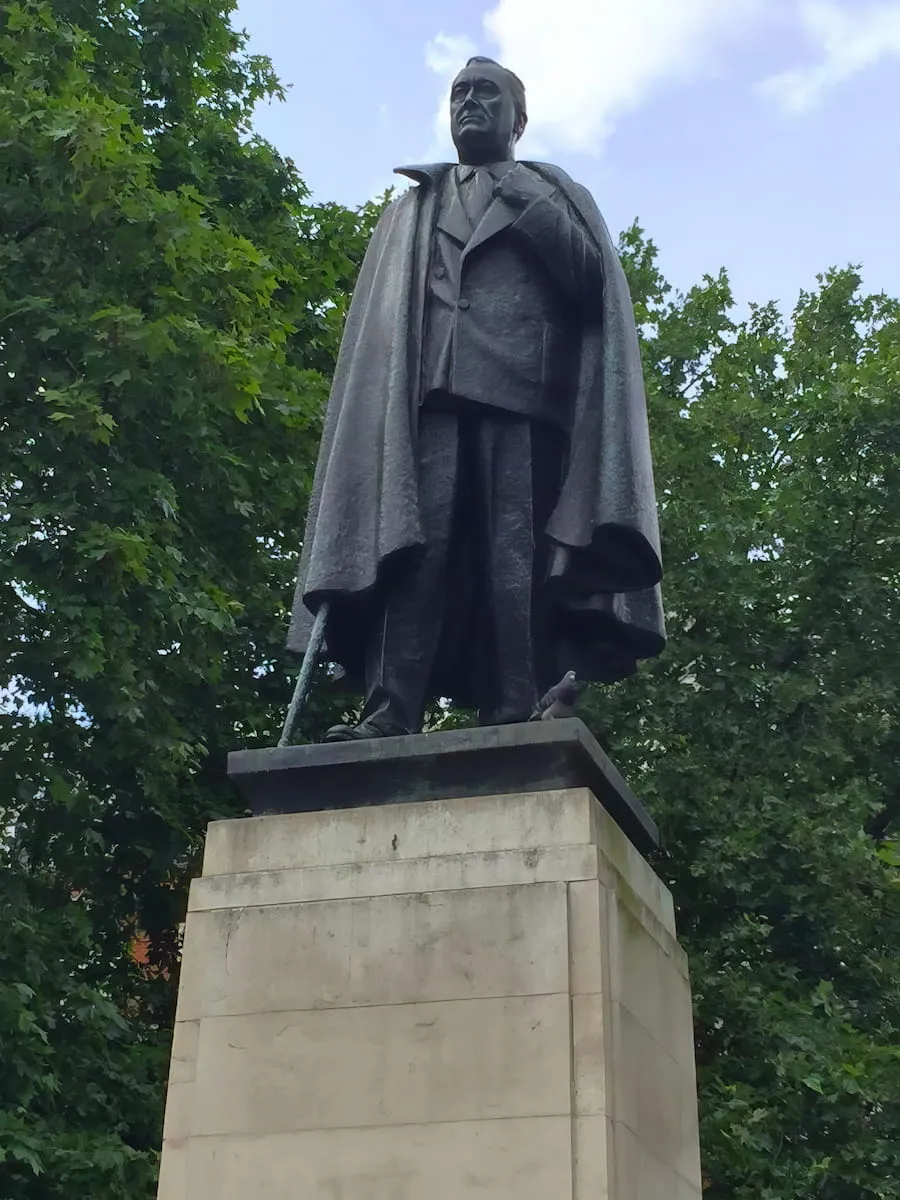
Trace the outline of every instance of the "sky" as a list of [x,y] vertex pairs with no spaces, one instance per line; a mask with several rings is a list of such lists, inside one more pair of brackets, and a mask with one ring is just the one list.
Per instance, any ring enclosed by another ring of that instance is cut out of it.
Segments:
[[249,33],[249,50],[269,56],[289,95],[286,102],[260,106],[256,129],[295,163],[316,199],[358,205],[396,182],[393,166],[454,158],[445,114],[450,80],[471,53],[490,55],[515,71],[526,85],[529,123],[517,157],[554,162],[590,189],[614,234],[637,218],[660,250],[660,265],[670,282],[682,291],[725,266],[739,304],[777,300],[786,312],[829,266],[861,265],[866,289],[900,295],[900,0],[454,0],[242,0],[234,22]]

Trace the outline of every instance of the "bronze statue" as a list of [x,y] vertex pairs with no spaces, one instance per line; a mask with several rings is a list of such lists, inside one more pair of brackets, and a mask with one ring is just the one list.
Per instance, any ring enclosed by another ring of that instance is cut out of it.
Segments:
[[306,529],[288,643],[291,650],[307,651],[315,614],[330,658],[366,696],[360,725],[330,729],[329,741],[420,731],[426,704],[439,696],[476,709],[483,725],[527,721],[545,691],[570,669],[579,679],[613,681],[632,673],[638,660],[659,654],[665,641],[659,582],[662,572],[640,355],[628,287],[608,231],[589,193],[556,166],[514,161],[514,148],[526,125],[525,90],[519,78],[488,58],[472,58],[457,77],[450,92],[451,131],[460,162],[398,168],[417,184],[385,209],[368,248],[348,316],[326,418]]

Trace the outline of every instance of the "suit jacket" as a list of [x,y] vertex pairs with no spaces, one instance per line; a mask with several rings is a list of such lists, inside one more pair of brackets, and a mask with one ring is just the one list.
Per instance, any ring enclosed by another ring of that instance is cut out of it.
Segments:
[[458,184],[454,170],[444,175],[428,265],[420,400],[436,391],[569,429],[572,421],[574,385],[583,320],[587,318],[586,297],[603,287],[600,253],[579,223],[562,192],[523,164],[501,165],[505,185],[512,183],[532,197],[522,213],[507,205],[490,205],[474,227],[456,195]]
[[[499,342],[509,368],[519,304],[513,287],[497,286],[496,269],[519,271],[526,254],[541,266],[550,297],[533,298],[529,329],[540,330],[540,366],[531,340],[528,379],[544,381],[545,341],[559,331],[556,314],[580,312],[578,335],[570,394],[571,438],[557,505],[545,529],[552,548],[546,586],[552,595],[555,618],[552,648],[562,670],[572,668],[583,679],[615,680],[634,671],[637,660],[659,654],[665,645],[658,528],[639,346],[627,282],[608,231],[589,193],[556,167],[530,162],[525,169],[543,186],[524,206],[496,196],[460,255],[460,301],[468,300],[455,318],[457,387],[479,355],[494,384],[488,387],[470,378],[482,395],[510,394],[505,380],[483,357]],[[452,164],[402,168],[418,184],[389,205],[381,217],[365,257],[348,314],[326,416],[308,511],[288,641],[290,650],[305,650],[314,613],[328,603],[325,637],[329,656],[353,682],[362,678],[367,644],[381,608],[382,588],[414,567],[425,546],[418,495],[417,430],[424,367],[423,342],[441,184]],[[460,660],[452,677],[437,682],[441,693],[465,705],[467,663]],[[466,317],[489,291],[506,303]],[[556,379],[557,353],[550,349],[548,378]],[[481,337],[478,318],[490,324],[491,338]],[[540,274],[518,279],[528,289]],[[512,238],[520,239],[513,263]]]

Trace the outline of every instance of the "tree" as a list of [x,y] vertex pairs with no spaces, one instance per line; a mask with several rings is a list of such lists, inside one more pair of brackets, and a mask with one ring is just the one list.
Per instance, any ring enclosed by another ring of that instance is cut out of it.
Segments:
[[[289,684],[281,651],[285,614],[323,406],[346,302],[377,206],[353,213],[334,205],[311,205],[296,170],[249,130],[254,104],[279,90],[266,61],[246,55],[243,38],[229,27],[229,0],[146,0],[134,7],[107,0],[24,0],[4,4],[0,18],[0,362],[0,494],[0,634],[4,667],[2,817],[5,842],[0,1017],[4,1069],[0,1092],[0,1193],[8,1200],[87,1195],[101,1200],[152,1195],[185,890],[209,819],[242,811],[224,776],[226,751],[248,740],[275,741]],[[143,969],[129,951],[139,934],[150,949]]]
[[669,853],[658,866],[674,890],[694,978],[706,1195],[715,1200],[883,1200],[900,1196],[900,971],[900,907],[897,691],[900,678],[900,541],[900,304],[883,296],[863,296],[854,270],[829,272],[814,293],[803,294],[788,325],[773,305],[753,307],[746,321],[735,321],[725,274],[673,300],[656,270],[652,245],[633,228],[622,244],[642,323],[667,571],[665,598],[672,643],[664,657],[634,680],[590,699],[587,716],[661,823]]

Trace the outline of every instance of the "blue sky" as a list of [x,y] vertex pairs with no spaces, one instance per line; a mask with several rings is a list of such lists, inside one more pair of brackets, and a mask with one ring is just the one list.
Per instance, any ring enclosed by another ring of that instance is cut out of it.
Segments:
[[449,80],[470,53],[488,53],[516,71],[527,85],[529,124],[519,155],[556,162],[590,188],[614,233],[637,217],[660,248],[662,268],[681,290],[725,265],[739,302],[777,299],[788,309],[828,266],[861,263],[866,287],[900,295],[900,0],[455,0],[242,0],[235,22],[249,32],[251,50],[269,55],[289,91],[287,103],[260,107],[257,130],[295,161],[315,197],[356,205],[385,189],[395,165],[452,157],[444,113]]

